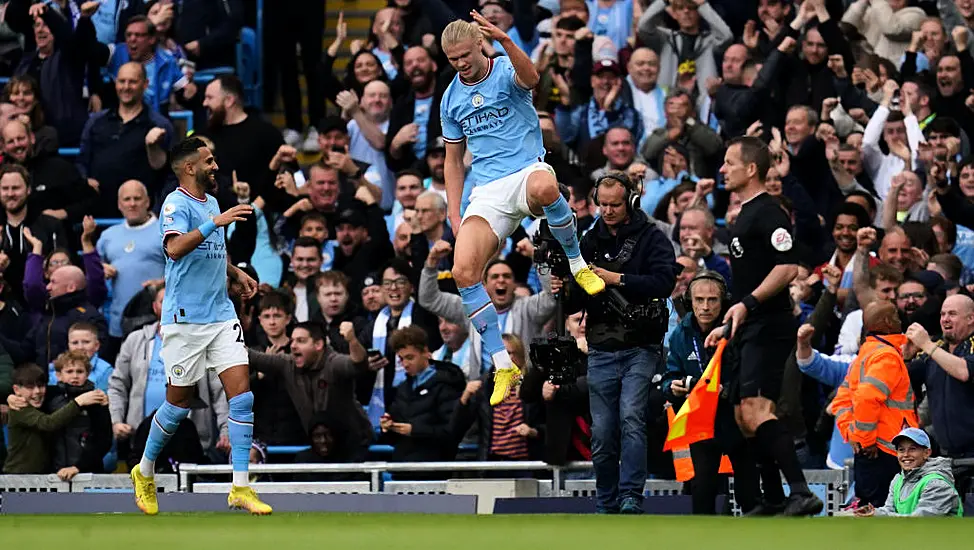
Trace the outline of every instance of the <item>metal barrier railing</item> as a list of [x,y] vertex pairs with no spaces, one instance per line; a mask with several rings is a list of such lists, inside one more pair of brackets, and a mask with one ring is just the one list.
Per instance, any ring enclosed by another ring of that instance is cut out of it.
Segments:
[[[128,475],[118,474],[100,474],[82,473],[76,475],[71,481],[62,481],[56,474],[18,475],[0,475],[0,493],[7,492],[29,492],[33,493],[44,492],[131,492],[131,480]],[[157,488],[160,492],[174,492],[178,490],[178,477],[174,474],[157,474],[155,477]]]
[[[349,464],[250,464],[250,472],[254,474],[336,473],[369,473],[372,492],[381,492],[383,487],[383,473],[460,472],[547,471],[552,472],[553,491],[560,495],[563,485],[564,472],[569,471],[587,470],[592,468],[592,462],[575,462],[562,466],[551,465],[541,461],[484,461],[458,462],[372,462]],[[226,475],[232,473],[232,466],[228,464],[214,465],[181,464],[179,470],[179,486],[182,491],[193,492],[193,478],[202,475]]]

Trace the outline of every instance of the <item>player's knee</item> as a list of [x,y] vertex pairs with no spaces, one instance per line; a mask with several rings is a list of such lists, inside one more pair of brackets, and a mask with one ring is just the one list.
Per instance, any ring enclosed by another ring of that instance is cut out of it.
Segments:
[[235,417],[250,414],[252,414],[254,400],[254,396],[251,390],[232,397],[228,401],[229,411],[230,415]]
[[554,203],[561,196],[557,181],[551,177],[544,177],[548,174],[538,171],[539,177],[534,178],[529,187],[531,196],[541,204],[546,205]]
[[453,278],[458,288],[463,288],[475,285],[478,281],[477,275],[473,269],[468,266],[461,266],[455,264],[452,270]]

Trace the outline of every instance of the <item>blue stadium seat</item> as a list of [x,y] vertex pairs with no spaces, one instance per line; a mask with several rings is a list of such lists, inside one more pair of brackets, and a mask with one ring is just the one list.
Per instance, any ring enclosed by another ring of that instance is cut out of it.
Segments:
[[59,148],[58,151],[59,155],[67,157],[77,157],[80,153],[80,148]]
[[306,450],[310,449],[310,446],[267,446],[267,454],[272,455],[293,455]]
[[234,67],[223,66],[209,69],[201,70],[195,72],[193,79],[197,84],[205,85],[214,80],[218,76],[224,74],[234,74]]
[[248,27],[243,27],[240,32],[240,38],[236,46],[237,66],[237,73],[243,84],[246,104],[253,106],[260,106],[260,92],[261,86],[259,69],[260,57],[256,31]]

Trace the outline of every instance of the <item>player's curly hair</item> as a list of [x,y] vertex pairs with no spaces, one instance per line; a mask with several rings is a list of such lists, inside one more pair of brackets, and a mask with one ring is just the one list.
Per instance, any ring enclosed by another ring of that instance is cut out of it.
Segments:
[[454,20],[446,26],[441,35],[441,43],[443,48],[467,40],[476,41],[480,39],[481,34],[478,26],[474,23],[462,20]]

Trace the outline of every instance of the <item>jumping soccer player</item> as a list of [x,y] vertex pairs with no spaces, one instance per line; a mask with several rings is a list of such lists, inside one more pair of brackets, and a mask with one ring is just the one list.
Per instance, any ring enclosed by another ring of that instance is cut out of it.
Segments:
[[155,413],[142,459],[131,471],[137,506],[146,514],[155,515],[158,511],[154,474],[155,460],[180,423],[189,415],[196,384],[212,368],[220,376],[229,404],[228,420],[233,477],[227,505],[261,515],[270,514],[273,509],[261,501],[249,485],[248,472],[254,415],[252,411],[254,397],[249,388],[248,355],[241,328],[227,290],[227,277],[242,285],[245,300],[256,294],[257,283],[242,271],[228,263],[224,228],[235,221],[242,221],[254,211],[250,205],[237,205],[221,214],[216,199],[208,193],[216,190],[215,174],[218,168],[212,153],[199,138],[187,138],[177,145],[170,154],[172,168],[180,186],[165,199],[162,209],[162,244],[167,257],[165,273],[166,290],[161,319],[162,357],[168,380],[166,400]]
[[[493,406],[503,401],[521,374],[505,350],[498,324],[498,315],[482,283],[484,267],[505,240],[527,216],[545,217],[553,234],[565,249],[574,278],[588,294],[594,295],[604,290],[606,284],[587,265],[579,250],[574,216],[566,200],[560,193],[553,169],[542,161],[545,154],[537,113],[533,107],[531,90],[539,81],[539,74],[527,55],[516,46],[509,36],[478,13],[471,11],[476,24],[460,20],[452,21],[442,32],[442,47],[457,75],[444,93],[441,104],[443,138],[446,145],[445,177],[450,224],[457,232],[453,272],[467,315],[482,338],[483,350],[489,354],[495,368],[494,389],[490,401]],[[460,212],[465,175],[464,158],[465,147],[470,149],[473,159],[469,179],[474,183],[469,204],[462,218]],[[487,43],[499,42],[508,56],[488,59],[483,50],[486,39]]]

